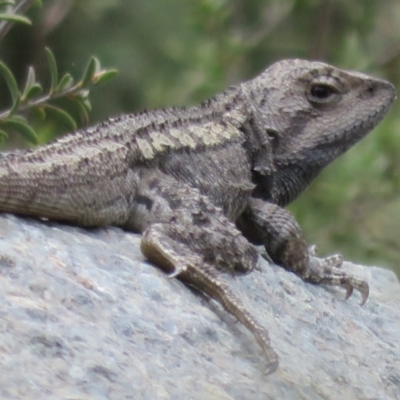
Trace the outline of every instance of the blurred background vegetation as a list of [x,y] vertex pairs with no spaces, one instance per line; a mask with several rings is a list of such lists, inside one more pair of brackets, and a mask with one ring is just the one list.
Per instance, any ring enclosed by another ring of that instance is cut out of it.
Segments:
[[[26,15],[34,22],[32,26],[16,24],[0,45],[0,57],[15,74],[22,86],[29,66],[33,65],[44,83],[49,76],[44,47],[49,46],[55,54],[60,72],[67,71],[76,76],[81,74],[90,56],[95,54],[104,66],[118,68],[119,74],[111,82],[91,92],[93,111],[90,115],[90,124],[116,114],[171,105],[188,105],[197,103],[231,85],[252,77],[276,60],[294,57],[323,60],[344,68],[358,70],[388,79],[400,89],[400,2],[395,0],[105,0],[44,0],[41,7],[32,7]],[[309,241],[318,244],[320,255],[340,251],[346,258],[356,262],[389,267],[400,274],[400,111],[398,101],[388,117],[373,133],[324,171],[305,193],[290,207],[304,230]],[[50,140],[66,131],[65,125],[48,120],[37,127],[40,143]],[[26,145],[18,135],[12,135],[2,147],[7,148]],[[5,95],[0,97],[0,109],[8,107],[10,99]],[[6,93],[4,82],[0,82],[1,93]]]

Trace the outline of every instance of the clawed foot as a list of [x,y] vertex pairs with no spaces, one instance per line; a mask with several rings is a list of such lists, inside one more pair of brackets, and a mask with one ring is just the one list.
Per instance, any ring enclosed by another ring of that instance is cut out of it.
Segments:
[[308,267],[303,277],[304,280],[314,283],[336,286],[340,286],[346,289],[346,301],[352,294],[354,289],[358,290],[361,294],[362,298],[360,305],[364,305],[369,295],[369,287],[368,283],[350,275],[341,269],[343,258],[340,254],[338,254],[323,258],[316,257],[316,246],[310,246],[309,251],[310,258]]

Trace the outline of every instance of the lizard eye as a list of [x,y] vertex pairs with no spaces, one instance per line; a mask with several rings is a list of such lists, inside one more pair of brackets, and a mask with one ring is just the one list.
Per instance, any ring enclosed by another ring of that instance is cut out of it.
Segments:
[[308,90],[308,98],[311,103],[316,106],[321,105],[327,105],[333,102],[338,99],[339,90],[334,86],[326,83],[317,82],[312,84],[311,84]]
[[324,84],[316,84],[311,87],[310,92],[312,96],[318,99],[325,99],[331,96],[332,94],[337,93],[336,89],[335,89],[328,85]]

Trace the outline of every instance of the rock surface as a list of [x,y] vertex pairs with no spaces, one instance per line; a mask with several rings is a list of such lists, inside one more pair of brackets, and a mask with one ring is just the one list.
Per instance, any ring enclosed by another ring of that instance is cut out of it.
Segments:
[[23,219],[8,215],[0,215],[0,399],[82,399],[308,399],[400,399],[400,285],[393,272],[373,267],[361,267],[346,263],[344,267],[369,280],[372,294],[364,307],[360,307],[358,293],[345,302],[343,289],[308,285],[291,273],[260,259],[261,270],[244,276],[225,276],[249,309],[269,331],[273,345],[280,357],[278,372],[267,376],[263,373],[264,363],[263,356],[252,335],[214,303],[188,288],[177,280],[168,280],[162,272],[145,261],[139,250],[140,236],[124,232],[116,228],[85,230],[74,227]]

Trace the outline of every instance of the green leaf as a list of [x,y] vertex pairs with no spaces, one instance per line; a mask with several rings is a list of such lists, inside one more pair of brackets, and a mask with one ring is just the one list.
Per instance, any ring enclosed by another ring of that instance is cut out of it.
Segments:
[[28,100],[32,98],[36,97],[42,93],[43,92],[43,88],[40,83],[36,83],[30,87],[28,92],[26,94],[26,98],[25,96],[24,100]]
[[8,139],[9,136],[8,136],[7,132],[3,131],[5,130],[0,130],[0,143],[2,143],[7,139]]
[[71,115],[65,111],[58,107],[51,105],[46,104],[45,107],[47,111],[53,113],[57,119],[58,119],[62,122],[69,128],[73,130],[77,130],[77,125],[75,121]]
[[73,86],[74,81],[72,77],[69,73],[65,73],[58,84],[56,88],[56,91],[59,92],[66,90],[67,90]]
[[31,65],[28,70],[28,72],[27,79],[24,91],[24,94],[26,90],[36,82],[35,71],[33,67]]
[[10,117],[17,111],[20,104],[21,99],[19,96],[13,104],[9,112],[8,117]]
[[11,22],[15,22],[31,25],[32,23],[29,19],[23,16],[15,14],[1,13],[0,14],[0,20],[5,20]]
[[77,101],[81,102],[84,107],[85,105],[85,107],[87,111],[91,111],[92,108],[91,105],[89,98],[90,90],[86,89],[82,89],[75,95],[74,100]]
[[95,76],[94,83],[96,85],[103,84],[109,81],[115,77],[117,75],[118,71],[119,70],[114,69],[111,69],[107,70],[98,72]]
[[57,65],[53,52],[49,49],[51,48],[46,47],[45,49],[49,64],[50,71],[51,77],[51,82],[50,93],[55,92],[58,81],[58,72]]
[[91,82],[96,72],[100,70],[100,64],[99,60],[95,57],[92,56],[87,66],[82,79],[81,81],[81,85],[84,86]]
[[32,110],[36,117],[42,121],[44,121],[46,118],[46,113],[44,107],[33,107]]
[[10,92],[13,104],[13,109],[15,104],[19,101],[20,95],[19,91],[18,90],[18,86],[13,74],[9,69],[4,63],[0,61],[0,72],[3,76],[4,77]]
[[74,103],[74,104],[78,110],[81,120],[85,124],[89,123],[89,116],[88,111],[90,111],[90,107],[89,110],[86,103],[85,105],[85,101],[89,101],[87,100],[77,99]]
[[38,140],[37,135],[33,128],[29,126],[25,119],[19,116],[15,116],[15,117],[8,118],[4,121],[2,121],[2,125],[18,131],[26,140],[34,144],[38,144]]
[[29,67],[27,79],[27,81],[21,98],[21,102],[24,102],[31,98],[36,96],[40,94],[43,90],[42,86],[38,83],[36,82],[35,73],[34,69],[31,67]]
[[82,99],[82,103],[85,107],[88,110],[86,111],[90,111],[92,110],[92,106],[90,101],[89,98],[84,98],[86,99]]

